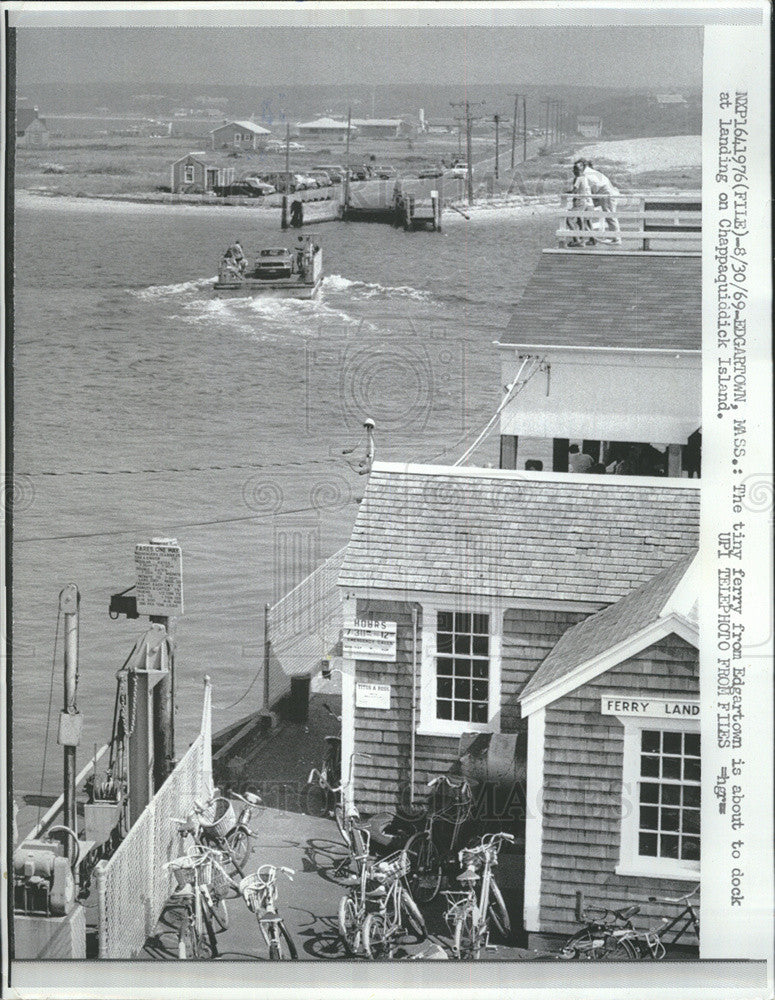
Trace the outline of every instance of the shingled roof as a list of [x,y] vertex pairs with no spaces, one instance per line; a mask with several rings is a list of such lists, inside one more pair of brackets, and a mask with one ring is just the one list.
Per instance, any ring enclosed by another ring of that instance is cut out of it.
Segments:
[[516,472],[486,469],[375,464],[347,548],[338,584],[344,587],[482,595],[512,598],[583,601],[604,604],[614,602],[690,552],[698,545],[699,481]]
[[[696,553],[692,553],[676,562],[617,602],[571,628],[563,635],[529,680],[520,696],[521,700],[557,683],[580,667],[632,638],[662,618],[667,619],[675,609],[671,607],[670,600],[689,569]],[[691,622],[693,615],[692,604],[695,595],[690,595],[684,617]]]
[[539,264],[524,290],[499,343],[504,346],[557,346],[579,348],[696,351],[701,350],[701,260],[699,254],[543,251]]

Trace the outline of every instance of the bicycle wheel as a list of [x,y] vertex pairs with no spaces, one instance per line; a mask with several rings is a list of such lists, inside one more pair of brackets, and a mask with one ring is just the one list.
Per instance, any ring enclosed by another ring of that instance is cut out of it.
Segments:
[[429,903],[437,896],[440,889],[443,874],[441,858],[438,850],[428,835],[423,832],[418,832],[408,839],[405,847],[410,863],[409,885],[414,900],[421,904]]
[[372,959],[390,958],[392,954],[391,937],[388,931],[388,922],[385,914],[381,912],[374,912],[367,915],[363,927],[363,946],[368,957]]
[[401,910],[405,925],[411,932],[418,942],[424,940],[427,935],[426,925],[423,916],[411,895],[408,891],[403,891],[401,897]]
[[213,901],[214,902],[205,901],[209,916],[216,927],[221,931],[227,930],[229,926],[229,913],[225,900],[221,898]]
[[251,852],[250,835],[250,831],[243,825],[239,825],[227,835],[227,840],[233,862],[238,869],[243,869]]
[[459,913],[456,919],[453,936],[453,942],[452,946],[454,957],[460,960],[478,960],[481,953],[481,941],[476,919],[472,908],[468,906]]
[[271,960],[295,960],[298,956],[296,948],[283,922],[278,920],[273,925],[270,935],[269,956]]
[[351,955],[357,955],[361,949],[361,925],[357,906],[352,896],[346,895],[340,901],[338,915],[338,923],[340,935],[344,941],[347,952]]
[[492,879],[490,885],[490,901],[488,909],[488,915],[491,923],[503,941],[507,941],[511,932],[511,927],[509,915],[501,892],[496,882]]
[[636,960],[640,958],[640,952],[636,942],[617,936],[611,936],[607,940],[600,955],[596,956],[606,961],[625,961]]
[[606,940],[600,932],[596,933],[588,927],[584,927],[566,940],[557,953],[557,957],[562,960],[595,960],[601,958],[605,952]]

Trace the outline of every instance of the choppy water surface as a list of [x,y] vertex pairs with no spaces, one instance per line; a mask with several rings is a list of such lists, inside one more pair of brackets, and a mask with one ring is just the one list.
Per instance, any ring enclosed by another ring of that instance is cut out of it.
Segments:
[[[263,606],[347,540],[366,482],[356,469],[363,452],[362,421],[368,415],[376,421],[378,459],[453,461],[465,447],[459,440],[485,423],[501,397],[497,338],[553,229],[549,216],[484,212],[467,222],[458,216],[446,220],[444,234],[408,233],[373,223],[327,224],[308,230],[323,244],[326,278],[317,301],[213,299],[210,289],[221,250],[236,236],[246,248],[288,242],[273,219],[248,209],[196,209],[19,198],[16,214],[14,467],[18,476],[13,573],[16,654],[14,678],[14,766],[17,791],[39,789],[59,592],[71,580],[82,591],[79,702],[87,727],[79,761],[108,737],[117,672],[143,624],[108,620],[108,596],[134,582],[133,545],[154,535],[177,536],[184,550],[185,615],[177,622],[178,750],[185,747],[197,728],[203,673],[213,677],[216,728],[260,705],[260,682],[232,709],[260,667]],[[54,721],[49,739],[46,790],[57,790],[61,768]],[[285,564],[288,536],[307,539],[303,555],[290,566]],[[61,635],[53,691],[54,716],[61,706]],[[479,460],[498,462],[494,439]]]

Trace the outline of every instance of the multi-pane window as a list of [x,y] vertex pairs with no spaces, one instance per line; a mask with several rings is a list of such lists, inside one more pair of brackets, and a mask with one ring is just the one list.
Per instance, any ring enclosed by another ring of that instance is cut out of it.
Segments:
[[643,857],[665,858],[689,862],[700,862],[700,734],[680,731],[642,729],[640,755],[638,854]]
[[489,614],[444,611],[437,613],[436,652],[436,719],[480,723],[488,723],[490,647]]
[[191,183],[195,180],[194,174],[195,170],[194,166],[189,164],[184,167],[184,183]]

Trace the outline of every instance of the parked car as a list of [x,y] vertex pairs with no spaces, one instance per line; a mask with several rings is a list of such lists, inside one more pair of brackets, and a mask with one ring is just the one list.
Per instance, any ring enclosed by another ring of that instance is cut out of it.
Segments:
[[327,187],[332,185],[333,181],[330,175],[324,170],[313,169],[310,173],[310,177],[314,178],[317,182],[319,187]]
[[372,177],[383,179],[392,179],[397,175],[397,171],[395,167],[391,166],[377,166],[371,168]]
[[346,176],[347,171],[345,167],[340,165],[323,164],[312,167],[312,172],[313,174],[319,171],[323,171],[327,173],[333,183],[337,184],[342,182]]
[[246,183],[259,190],[261,194],[266,195],[271,194],[276,192],[276,187],[272,184],[268,182],[263,178],[259,176],[252,175],[243,178],[241,182]]
[[452,165],[449,172],[452,177],[462,178],[466,178],[468,174],[468,164],[463,161],[458,161]]
[[437,178],[443,176],[443,169],[440,167],[427,167],[420,170],[418,176],[422,179]]
[[306,147],[304,145],[297,142],[288,142],[288,148],[292,151],[304,151]]
[[219,196],[226,197],[230,196],[253,197],[262,197],[268,194],[274,193],[275,189],[273,186],[260,181],[256,182],[251,179],[238,181],[228,185],[215,187],[214,192]]

